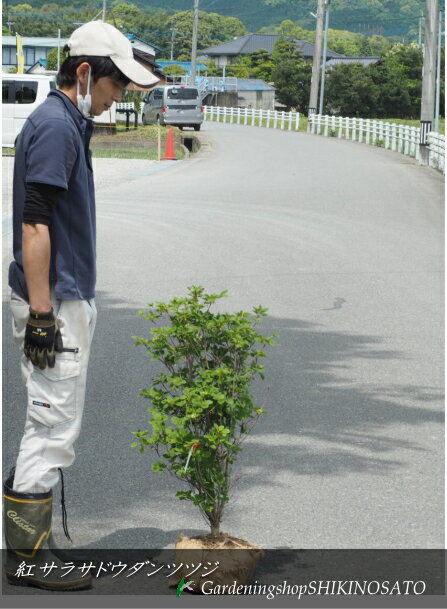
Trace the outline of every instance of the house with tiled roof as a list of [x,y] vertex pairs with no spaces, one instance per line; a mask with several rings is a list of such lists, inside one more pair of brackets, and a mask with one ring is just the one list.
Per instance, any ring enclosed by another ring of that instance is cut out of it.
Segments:
[[[263,49],[272,54],[276,43],[282,36],[274,34],[250,34],[245,36],[217,45],[200,50],[199,55],[201,60],[214,60],[217,66],[222,67],[234,62],[236,58],[242,55],[250,54]],[[296,48],[300,51],[304,58],[309,59],[313,58],[314,44],[307,41],[297,40],[290,38],[286,39],[293,40],[296,44]],[[342,58],[345,56],[328,49],[326,55],[326,59],[337,58]]]

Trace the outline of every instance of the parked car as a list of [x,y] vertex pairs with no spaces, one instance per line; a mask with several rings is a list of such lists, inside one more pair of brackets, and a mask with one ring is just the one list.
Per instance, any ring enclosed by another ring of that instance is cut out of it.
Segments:
[[55,76],[51,76],[39,74],[4,74],[2,81],[2,147],[13,147],[16,138],[23,126],[27,118],[39,104],[43,102],[51,90],[56,88]]
[[149,95],[145,98],[142,116],[142,120],[143,124],[175,125],[182,129],[185,127],[193,127],[195,131],[199,131],[203,120],[203,113],[202,100],[198,89],[194,87],[179,85],[170,85],[163,87],[157,87],[152,90]]

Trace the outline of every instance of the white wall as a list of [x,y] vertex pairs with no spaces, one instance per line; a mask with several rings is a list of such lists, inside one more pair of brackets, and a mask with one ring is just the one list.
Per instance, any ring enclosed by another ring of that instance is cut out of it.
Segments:
[[256,109],[269,110],[274,110],[275,99],[273,90],[268,90],[264,91],[238,91],[238,106],[243,108],[248,107]]

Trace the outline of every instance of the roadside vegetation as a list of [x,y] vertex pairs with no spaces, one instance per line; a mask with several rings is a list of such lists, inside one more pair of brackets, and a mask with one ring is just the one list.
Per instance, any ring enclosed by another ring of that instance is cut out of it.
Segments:
[[[389,118],[384,118],[382,119],[375,119],[381,122],[386,122],[398,124],[407,125],[419,128],[420,126],[420,120],[418,119],[410,120],[412,119]],[[439,125],[439,133],[445,134],[445,118],[440,118]]]
[[[116,134],[112,136],[106,133],[102,134],[100,133],[93,135],[90,147],[94,158],[128,158],[154,160],[158,160],[158,129],[160,129],[160,138],[161,158],[163,158],[165,150],[169,127],[158,127],[154,125],[141,125],[136,129],[130,128],[127,132],[125,128],[125,123],[118,122],[117,127]],[[173,127],[175,156],[179,159],[184,158],[184,150],[182,146],[181,131]]]
[[[355,117],[384,119],[390,115],[400,119],[411,120],[418,119],[420,115],[422,88],[422,52],[417,44],[406,45],[401,43],[395,43],[373,64],[367,66],[357,63],[335,65],[327,71],[325,87],[325,101],[323,113]],[[311,62],[305,60],[292,42],[284,38],[278,41],[271,57],[265,52],[260,51],[242,59],[251,71],[250,76],[274,82],[276,100],[288,109],[295,109],[301,112],[306,112],[309,99],[312,67]],[[442,75],[440,114],[444,116],[445,79]],[[444,75],[445,52],[443,48],[441,74]]]
[[[158,126],[153,126],[141,125],[136,129],[131,128],[126,132],[125,123],[118,122],[115,135],[100,133],[93,135],[90,146],[93,158],[112,158],[158,160]],[[173,128],[175,157],[180,160],[186,156],[182,144],[182,133],[178,128]],[[161,158],[165,157],[164,156],[169,127],[160,127],[161,153]],[[2,156],[14,156],[15,151],[14,148],[2,148]],[[185,135],[189,132],[185,131]]]

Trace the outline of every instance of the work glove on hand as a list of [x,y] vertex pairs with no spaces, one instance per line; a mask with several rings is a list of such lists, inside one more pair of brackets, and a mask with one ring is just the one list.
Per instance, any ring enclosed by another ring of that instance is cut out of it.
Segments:
[[62,337],[52,309],[47,313],[39,313],[35,312],[30,308],[30,312],[25,331],[24,352],[26,357],[31,360],[34,366],[44,369],[48,365],[52,369],[55,365],[56,352],[62,352],[63,348]]

